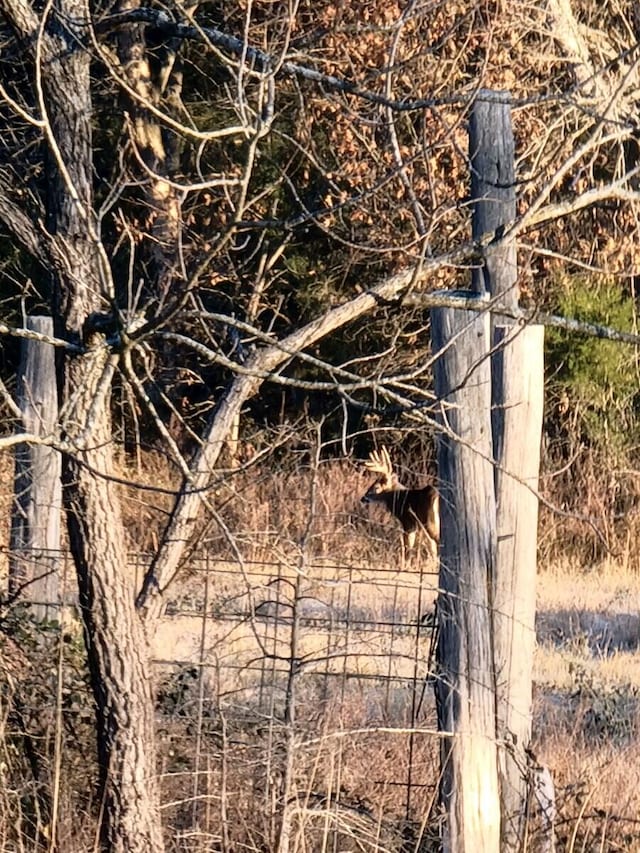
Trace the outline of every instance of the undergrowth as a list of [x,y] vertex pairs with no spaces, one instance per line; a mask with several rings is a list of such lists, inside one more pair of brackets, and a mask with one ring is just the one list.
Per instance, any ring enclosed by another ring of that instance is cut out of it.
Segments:
[[[323,851],[329,847],[364,851],[437,850],[438,745],[432,699],[425,701],[417,732],[408,711],[415,699],[407,688],[390,680],[380,692],[363,669],[359,679],[317,682],[306,678],[297,689],[295,739],[290,739],[280,700],[265,704],[223,685],[213,667],[204,681],[199,666],[158,668],[156,713],[164,822],[169,850],[193,853],[209,850],[276,851],[286,819],[292,851]],[[540,674],[535,707],[533,748],[536,760],[551,767],[556,787],[558,851],[640,849],[640,778],[638,653],[637,626],[628,610],[630,591],[639,587],[631,562],[608,564],[609,585],[600,587],[598,570],[580,574],[570,560],[542,573],[539,633],[546,673]],[[95,743],[92,700],[87,685],[83,647],[74,625],[35,625],[25,607],[4,608],[0,625],[0,849],[6,852],[48,850],[53,833],[63,853],[93,850],[100,805],[93,790]],[[199,551],[230,561],[239,550],[244,560],[268,560],[305,568],[301,556],[321,563],[392,567],[399,529],[382,511],[359,504],[369,479],[350,462],[331,462],[314,472],[303,468],[274,472],[264,463],[235,472],[217,486],[214,496],[219,517],[203,525],[198,542]],[[152,549],[177,484],[164,460],[155,456],[143,476],[160,488],[152,497],[131,485],[122,489],[130,540],[143,551]],[[399,604],[388,605],[377,593],[365,601],[362,614],[396,622]],[[539,849],[532,820],[527,851]],[[414,628],[393,628],[400,643]],[[295,771],[286,778],[292,742]],[[619,661],[621,673],[612,681],[610,667]],[[548,672],[561,660],[562,678]],[[337,635],[331,655],[341,653]],[[132,481],[138,472],[122,468]],[[611,581],[620,572],[617,588]]]

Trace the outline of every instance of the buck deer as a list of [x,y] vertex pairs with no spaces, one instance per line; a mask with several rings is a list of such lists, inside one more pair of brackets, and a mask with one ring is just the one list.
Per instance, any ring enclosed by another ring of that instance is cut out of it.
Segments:
[[403,563],[407,552],[414,548],[418,531],[426,530],[430,554],[436,556],[440,535],[439,496],[433,485],[418,489],[411,489],[402,484],[393,470],[390,457],[385,446],[378,451],[371,452],[369,458],[364,464],[368,470],[379,475],[377,479],[361,499],[362,503],[380,503],[401,522],[403,530]]

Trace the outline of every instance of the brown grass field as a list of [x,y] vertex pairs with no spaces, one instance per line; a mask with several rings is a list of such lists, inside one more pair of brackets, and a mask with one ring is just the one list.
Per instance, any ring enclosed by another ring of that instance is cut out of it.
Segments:
[[[202,527],[199,549],[170,597],[153,642],[157,663],[159,752],[169,850],[275,850],[285,831],[290,851],[431,849],[438,770],[432,690],[426,683],[433,649],[428,618],[436,593],[435,565],[417,559],[405,572],[397,569],[398,528],[383,513],[358,505],[368,480],[352,464],[332,462],[315,473],[262,471],[225,480],[216,491],[218,507],[243,561],[232,561],[229,543],[213,523]],[[557,795],[556,839],[559,852],[640,850],[640,579],[631,560],[617,558],[586,567],[569,558],[539,567],[533,739],[535,759],[551,768]],[[93,748],[91,708],[84,679],[80,636],[67,624],[61,656],[60,632],[54,627],[40,633],[15,613],[8,619],[11,647],[4,643],[0,697],[0,770],[4,783],[0,797],[0,851],[44,850],[53,807],[61,850],[71,853],[94,848],[95,810],[87,783]],[[169,500],[123,489],[130,540],[148,552]],[[0,500],[5,529],[0,531],[0,544],[6,547],[11,486],[10,467],[5,458],[0,478]],[[172,481],[159,461],[143,472],[155,483]],[[18,679],[11,666],[16,645],[29,670]],[[63,706],[51,702],[51,687],[62,684]],[[533,819],[527,851],[540,849]],[[142,572],[144,557],[131,570]]]

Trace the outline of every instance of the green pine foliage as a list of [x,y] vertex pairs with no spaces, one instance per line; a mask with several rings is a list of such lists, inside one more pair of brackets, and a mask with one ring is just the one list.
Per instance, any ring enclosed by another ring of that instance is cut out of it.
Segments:
[[[578,335],[550,328],[547,335],[547,362],[549,399],[556,402],[558,413],[572,423],[575,437],[593,446],[598,445],[619,450],[636,445],[639,433],[638,410],[640,370],[637,349],[619,342]],[[634,301],[618,279],[576,276],[563,278],[557,284],[557,313],[583,321],[603,324],[621,331],[632,332],[637,330],[637,319]]]

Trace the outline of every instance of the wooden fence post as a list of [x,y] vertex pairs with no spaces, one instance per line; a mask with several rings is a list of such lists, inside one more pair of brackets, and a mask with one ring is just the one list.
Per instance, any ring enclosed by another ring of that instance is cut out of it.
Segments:
[[[492,587],[492,640],[495,669],[496,701],[496,734],[499,746],[499,765],[502,817],[502,851],[520,851],[525,827],[528,780],[527,751],[531,736],[532,671],[535,640],[535,586],[537,559],[538,482],[544,389],[543,326],[520,327],[500,315],[500,306],[516,310],[519,300],[516,242],[502,238],[500,247],[488,245],[482,264],[474,270],[474,289],[490,295],[492,302],[492,422],[497,512],[497,548]],[[471,188],[473,201],[472,234],[485,242],[501,236],[516,217],[515,160],[509,94],[480,91],[470,117]]]
[[[516,212],[515,179],[515,152],[512,128],[509,93],[480,90],[472,108],[469,125],[469,151],[471,174],[472,224],[472,238],[486,242],[501,236],[506,227],[515,220]],[[490,246],[485,252],[483,263],[474,267],[472,274],[472,289],[478,293],[490,292],[492,296],[503,295],[508,305],[518,305],[517,265],[516,244],[511,240],[502,242],[500,246]]]
[[531,691],[535,625],[535,592],[539,461],[543,395],[543,330],[539,327],[521,327],[501,315],[500,308],[517,308],[519,298],[516,245],[504,237],[516,215],[513,138],[508,93],[480,92],[472,110],[470,124],[470,151],[474,238],[485,246],[483,261],[472,271],[473,295],[487,300],[487,313],[474,317],[462,309],[437,309],[432,312],[435,392],[442,405],[442,430],[438,444],[442,530],[440,578],[437,703],[440,730],[443,734],[441,798],[448,814],[445,848],[452,851],[481,850],[518,851],[522,845],[529,779],[527,753],[531,732]]
[[[49,606],[59,604],[59,565],[61,501],[61,458],[58,452],[49,447],[38,445],[18,445],[15,452],[14,503],[12,517],[10,545],[9,588],[12,593],[24,587],[24,599],[33,602],[33,614],[40,620],[59,616],[59,608]],[[54,431],[58,415],[55,364],[53,347],[35,340],[23,339],[18,384],[18,404],[22,413],[22,429],[44,437]],[[31,316],[26,321],[26,328],[46,335],[53,336],[53,321],[51,317]]]
[[497,853],[500,848],[500,808],[495,731],[494,671],[490,627],[490,583],[496,542],[494,485],[490,415],[491,385],[489,354],[490,334],[490,315],[443,308],[432,311],[433,351],[445,353],[434,364],[435,392],[441,403],[442,432],[438,435],[438,457],[441,504],[440,593],[438,600],[439,634],[437,653],[438,671],[436,690],[439,729],[441,733],[441,799],[448,816],[443,840],[445,850],[454,853]]
[[531,737],[532,673],[535,642],[535,613],[538,501],[537,497],[544,386],[543,357],[544,328],[540,326],[522,328],[513,325],[495,327],[493,340],[499,347],[492,358],[493,424],[497,510],[497,547],[492,600],[493,640],[496,684],[496,717],[502,809],[503,851],[519,851],[524,837],[528,791],[530,782],[527,752]]

